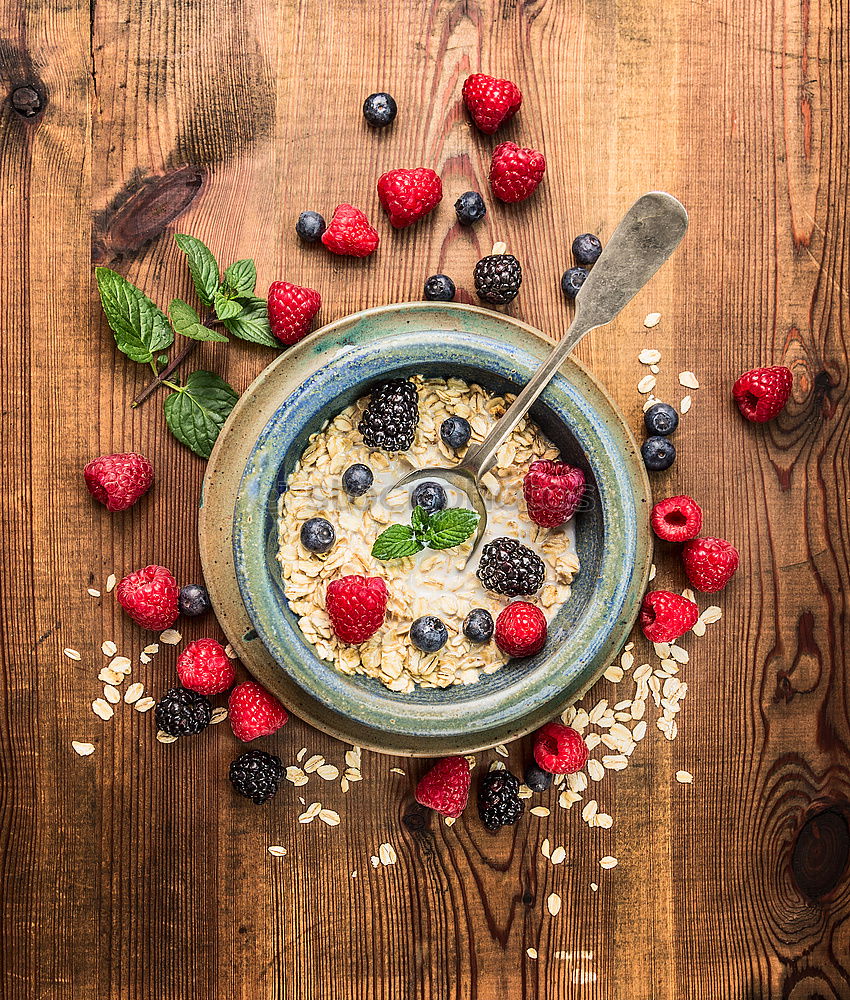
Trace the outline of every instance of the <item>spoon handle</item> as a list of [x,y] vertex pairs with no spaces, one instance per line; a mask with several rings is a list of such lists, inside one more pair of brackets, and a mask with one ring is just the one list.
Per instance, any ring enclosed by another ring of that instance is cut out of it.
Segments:
[[684,237],[689,217],[680,202],[664,192],[650,192],[637,200],[628,211],[607,243],[576,298],[576,311],[570,327],[481,444],[465,458],[462,465],[477,481],[494,463],[497,451],[547,386],[569,353],[588,332],[612,320],[668,259]]

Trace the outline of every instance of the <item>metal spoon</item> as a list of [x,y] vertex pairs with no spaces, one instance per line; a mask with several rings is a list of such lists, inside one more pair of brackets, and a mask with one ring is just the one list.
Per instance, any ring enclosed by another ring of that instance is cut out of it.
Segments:
[[548,385],[569,353],[588,332],[611,321],[669,258],[684,236],[688,223],[687,212],[677,199],[663,192],[650,192],[638,199],[628,211],[609,240],[576,297],[574,318],[568,330],[481,444],[468,452],[462,462],[452,467],[418,469],[405,476],[387,492],[392,494],[401,487],[426,479],[442,479],[466,495],[479,516],[473,553],[486,530],[487,512],[479,485],[481,477],[493,466],[497,451]]

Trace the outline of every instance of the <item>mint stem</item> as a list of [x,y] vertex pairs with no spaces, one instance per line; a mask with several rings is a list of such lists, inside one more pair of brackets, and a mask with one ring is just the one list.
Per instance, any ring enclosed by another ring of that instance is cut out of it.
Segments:
[[182,349],[171,361],[166,368],[155,377],[135,398],[131,404],[132,409],[138,407],[148,399],[183,363],[192,353],[199,342],[194,340],[187,340],[186,344]]

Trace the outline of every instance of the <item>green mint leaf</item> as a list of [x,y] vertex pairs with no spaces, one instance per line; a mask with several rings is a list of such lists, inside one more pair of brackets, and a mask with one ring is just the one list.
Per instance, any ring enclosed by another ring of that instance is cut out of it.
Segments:
[[223,321],[237,316],[242,310],[242,305],[237,301],[224,294],[220,291],[216,291],[213,298],[213,307],[218,318]]
[[430,517],[427,511],[422,507],[418,505],[413,510],[411,517],[411,526],[414,533],[418,535],[423,532],[427,531],[430,521]]
[[190,306],[178,298],[171,302],[169,309],[169,317],[173,328],[175,332],[187,338],[202,341],[229,342],[226,336],[202,324],[197,312]]
[[428,528],[423,540],[426,546],[432,549],[446,549],[459,545],[473,534],[477,526],[479,519],[478,513],[471,510],[459,508],[449,508],[432,514]]
[[397,524],[386,528],[376,539],[372,547],[371,554],[375,558],[383,561],[410,556],[422,550],[424,546],[414,538],[413,531],[409,526]]
[[166,366],[169,361],[169,356],[166,354],[160,354],[156,359],[159,365]]
[[219,268],[214,256],[207,246],[200,239],[184,234],[175,234],[175,240],[180,249],[186,253],[190,272],[198,297],[203,304],[208,307],[212,305],[214,295],[219,286]]
[[219,432],[238,399],[236,391],[216,374],[204,371],[194,371],[186,379],[182,388],[167,397],[164,404],[166,421],[171,431],[178,440],[204,459],[208,458]]
[[168,347],[173,343],[173,334],[164,313],[139,289],[115,271],[105,267],[96,267],[95,273],[103,309],[119,350],[136,362],[150,364],[155,353]]
[[224,321],[225,328],[234,336],[246,341],[280,349],[283,345],[271,333],[268,318],[267,303],[265,299],[253,296],[242,300],[242,311],[237,315]]
[[248,296],[253,295],[257,277],[255,263],[250,259],[244,259],[235,262],[227,268],[223,276],[222,285],[222,290],[228,289],[236,296]]

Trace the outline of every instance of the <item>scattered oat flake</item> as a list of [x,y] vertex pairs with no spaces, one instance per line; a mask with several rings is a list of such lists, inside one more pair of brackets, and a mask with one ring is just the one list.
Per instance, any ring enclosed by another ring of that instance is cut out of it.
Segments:
[[594,882],[593,881],[590,885],[592,891],[596,892],[597,890],[598,892],[598,884]]
[[624,673],[623,669],[619,666],[615,665],[610,665],[605,671],[603,675],[606,679],[612,682],[617,683],[623,679]]
[[638,392],[644,394],[649,393],[656,385],[657,381],[656,376],[650,373],[646,375],[638,382],[637,387]]
[[554,917],[560,913],[562,902],[561,898],[557,893],[553,892],[547,897],[547,908],[550,915]]
[[141,652],[139,657],[141,664],[147,664],[151,662],[151,657],[145,653]]
[[682,399],[680,403],[680,413],[684,414],[688,413],[691,408],[692,402],[692,397],[689,395],[685,395]]
[[340,781],[340,788],[343,793],[348,793],[350,785],[349,783],[349,779],[343,776]]
[[82,658],[81,654],[78,650],[71,648],[65,648],[63,651],[64,655],[68,658],[75,661],[80,661]]
[[560,865],[566,860],[566,849],[562,846],[557,846],[552,853],[550,860],[553,865]]
[[601,858],[599,864],[604,869],[611,869],[617,866],[618,862],[618,858],[611,856],[606,856]]
[[161,633],[159,638],[162,643],[169,645],[178,645],[182,639],[181,633],[174,629],[168,629]]
[[398,774],[404,776],[405,774],[404,770],[400,768],[396,767],[394,767],[390,769],[390,773],[393,773]]
[[660,366],[657,364],[652,364],[648,367],[650,367],[650,372],[656,375],[660,374]]
[[658,325],[661,319],[661,314],[657,312],[648,313],[644,320],[644,328],[651,329]]
[[228,718],[228,709],[222,706],[219,706],[213,709],[210,720],[210,724],[213,725],[220,723]]
[[115,642],[111,640],[106,640],[101,644],[101,649],[104,656],[113,657],[117,652],[117,646]]
[[539,817],[547,817],[551,814],[549,808],[542,806],[536,806],[530,809],[530,814]]
[[111,705],[103,698],[98,698],[93,701],[91,705],[93,712],[104,721],[110,720],[114,716],[114,711]]
[[158,653],[159,649],[159,643],[153,643],[144,647],[143,652],[148,655],[154,655]]
[[679,383],[683,386],[688,388],[697,389],[700,387],[698,380],[695,374],[691,371],[686,370],[679,373]]
[[531,789],[526,784],[521,784],[518,789],[517,794],[518,798],[525,800],[533,797],[533,793]]
[[120,702],[121,698],[120,692],[112,684],[106,684],[104,687],[103,694],[106,701],[111,704],[116,704]]
[[103,667],[97,675],[100,681],[107,684],[121,684],[124,679],[124,675],[108,667]]
[[130,685],[125,692],[124,697],[124,701],[129,704],[134,704],[141,698],[144,692],[144,684],[137,682]]
[[117,578],[115,574],[110,574],[106,580],[105,589],[108,594],[114,589],[117,584]]
[[373,868],[378,868],[381,864],[380,860],[378,856],[373,855],[369,858]]
[[453,826],[456,821],[455,817],[444,816],[444,822],[447,827]]
[[102,596],[100,591],[94,588],[88,588],[87,592],[89,596],[95,598],[99,598]]
[[587,770],[591,779],[595,781],[600,781],[604,777],[605,769],[599,761],[595,759],[590,759],[587,764]]
[[157,741],[164,744],[169,744],[177,741],[178,737],[170,735],[161,730],[157,732],[156,737]]
[[154,699],[148,696],[141,699],[134,704],[135,710],[141,713],[145,713],[155,707],[156,703]]
[[225,647],[225,655],[230,659],[237,659],[237,655],[232,645],[229,642]]
[[312,773],[318,770],[325,762],[324,756],[317,754],[310,757],[303,765],[303,770],[307,773]]
[[323,808],[318,812],[318,818],[324,823],[329,826],[338,826],[340,823],[340,817],[338,813],[331,809]]
[[541,853],[545,858],[549,859],[551,854],[551,847],[550,842],[548,838],[544,838],[541,844]]
[[112,659],[108,665],[109,668],[119,673],[124,674],[129,673],[132,668],[132,664],[129,658],[125,656],[117,656]]
[[691,588],[685,588],[682,592],[682,596],[691,601],[695,603],[696,599],[694,592]]
[[306,824],[311,822],[318,816],[322,809],[322,806],[320,802],[312,802],[303,813],[298,816],[298,822],[302,824]]
[[652,562],[650,569],[648,580],[650,582],[655,579],[657,569],[656,565]]
[[641,364],[652,365],[658,364],[661,359],[661,352],[656,349],[644,348],[638,356],[638,359]]
[[296,755],[296,761],[300,763],[303,759],[307,752],[307,747],[302,747]]
[[722,615],[722,611],[720,607],[714,606],[710,606],[701,614],[701,621],[705,624],[711,624],[719,621]]
[[329,764],[324,764],[317,768],[316,773],[320,778],[327,781],[336,780],[339,776],[339,770],[335,765]]
[[688,784],[693,783],[693,775],[689,772],[685,770],[680,770],[675,773],[676,781],[684,784]]
[[613,825],[613,817],[606,813],[599,813],[595,818],[595,825],[604,829],[610,829]]
[[502,744],[498,744],[492,749],[499,755],[506,758],[510,755],[506,747]]
[[647,398],[644,403],[642,408],[644,412],[657,403],[661,402],[661,400],[653,394],[651,393]]
[[71,745],[76,754],[83,758],[94,753],[96,748],[94,744],[90,743],[73,740]]
[[394,865],[397,861],[397,855],[393,845],[387,842],[381,844],[379,848],[379,859],[381,863],[386,866]]
[[288,851],[284,847],[277,845],[272,845],[267,848],[268,853],[276,857],[282,857],[286,855]]
[[526,948],[526,953],[529,958],[535,960],[538,958],[538,953],[536,949],[532,947]]

